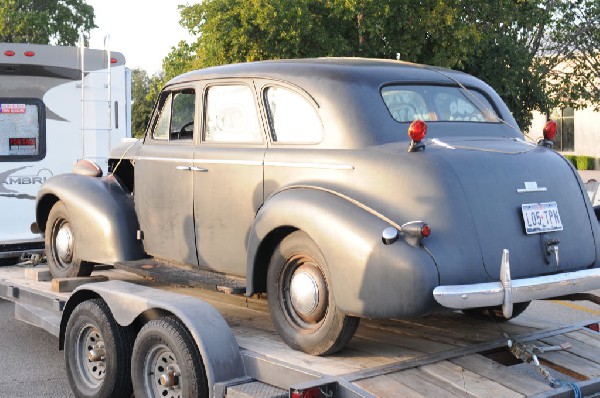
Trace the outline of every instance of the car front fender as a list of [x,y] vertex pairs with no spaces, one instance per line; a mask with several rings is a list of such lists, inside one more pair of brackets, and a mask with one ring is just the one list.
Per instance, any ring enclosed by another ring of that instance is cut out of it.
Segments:
[[393,244],[385,245],[382,240],[382,231],[391,225],[382,215],[364,205],[333,191],[316,187],[284,189],[267,200],[258,213],[249,237],[247,269],[247,295],[261,290],[261,278],[265,275],[273,249],[283,236],[279,231],[301,230],[308,234],[320,249],[325,259],[330,279],[329,283],[341,311],[353,315],[379,318],[420,316],[429,313],[436,306],[431,291],[440,284],[436,265],[429,253],[421,246],[413,247],[401,238]]
[[49,213],[53,205],[59,200],[63,202],[73,228],[78,255],[82,260],[100,263],[109,263],[139,259],[145,257],[141,242],[137,238],[137,231],[139,227],[132,196],[125,191],[113,177],[100,178],[73,174],[63,174],[49,179],[41,188],[38,194],[36,204],[36,221],[40,231],[45,231]]

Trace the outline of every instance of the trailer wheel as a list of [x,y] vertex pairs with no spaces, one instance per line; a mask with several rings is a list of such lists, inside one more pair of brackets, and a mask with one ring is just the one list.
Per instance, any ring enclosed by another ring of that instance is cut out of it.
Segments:
[[167,317],[150,321],[141,329],[137,337],[133,348],[131,377],[133,382],[134,393],[135,397],[208,397],[208,384],[202,360],[195,343],[187,329],[175,318]]
[[308,235],[301,231],[296,231],[286,237],[276,249],[270,261],[267,278],[267,295],[270,312],[275,326],[280,336],[290,347],[314,355],[327,355],[341,350],[351,338],[357,329],[360,319],[343,314],[337,307],[334,296],[329,287],[326,263],[318,247]]
[[112,397],[131,397],[132,387],[130,375],[130,360],[134,337],[131,331],[127,328],[120,327],[114,319],[106,303],[100,299],[94,299],[83,302],[76,307],[70,317],[66,327],[65,338],[65,355],[67,375],[72,389],[77,397],[107,398]]
[[45,249],[49,270],[54,278],[59,278],[83,276],[89,276],[93,269],[93,263],[87,262],[80,259],[77,255],[77,251],[73,227],[65,207],[62,201],[57,201],[51,209],[46,225],[45,238]]
[[[497,307],[467,309],[461,310],[464,314],[472,318],[487,320],[491,320],[503,322],[509,320],[504,317],[501,306],[495,306]],[[523,313],[527,308],[531,302],[527,301],[529,302],[515,303],[513,305],[513,314],[511,319],[516,317]]]

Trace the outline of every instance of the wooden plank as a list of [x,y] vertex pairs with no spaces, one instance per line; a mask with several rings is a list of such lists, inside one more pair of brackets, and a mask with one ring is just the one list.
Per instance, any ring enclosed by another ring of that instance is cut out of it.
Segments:
[[553,389],[550,385],[539,381],[521,373],[513,370],[509,367],[500,364],[490,359],[478,354],[476,354],[453,359],[451,362],[471,371],[501,384],[526,396]]
[[573,339],[586,344],[593,347],[600,349],[600,334],[592,331],[588,331],[587,329],[581,329],[581,330],[568,333],[565,335]]
[[523,397],[523,395],[498,383],[461,367],[448,361],[443,361],[420,367],[424,372],[444,382],[461,391],[462,394],[468,394],[475,397],[501,397],[505,398],[512,397]]
[[570,344],[572,346],[564,352],[567,352],[573,354],[591,361],[595,363],[600,364],[600,348],[594,347],[578,341],[566,336],[555,336],[547,338],[540,340],[549,345],[560,345],[566,343]]
[[98,282],[103,282],[108,280],[108,277],[103,275],[95,275],[97,276],[81,277],[65,278],[61,278],[53,279],[51,285],[51,290],[54,292],[64,293],[73,291],[76,288],[84,284]]
[[428,374],[419,369],[410,369],[405,371],[392,374],[388,376],[399,381],[405,385],[422,393],[427,397],[446,398],[451,398],[463,395],[465,394],[463,392],[444,382],[436,378],[433,378]]
[[44,281],[50,281],[52,278],[51,274],[48,268],[24,268],[24,277],[30,280],[39,282]]
[[[431,396],[426,394],[424,391],[418,392],[411,388],[392,378],[385,376],[378,376],[378,377],[361,380],[357,385],[377,397],[392,397],[421,398]],[[437,397],[443,397],[442,395]]]
[[[600,376],[600,364],[585,359],[565,351],[555,351],[539,354],[538,358],[542,364],[568,375],[578,380],[589,380],[587,379]],[[544,346],[542,342],[534,343],[535,345]]]

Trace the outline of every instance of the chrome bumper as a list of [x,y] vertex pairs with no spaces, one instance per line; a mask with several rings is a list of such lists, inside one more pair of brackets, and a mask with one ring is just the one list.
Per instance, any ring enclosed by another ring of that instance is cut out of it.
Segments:
[[600,268],[590,269],[553,275],[511,280],[507,249],[505,250],[502,261],[501,274],[501,281],[466,285],[439,286],[433,290],[434,299],[444,307],[455,309],[462,309],[497,306],[502,305],[505,317],[509,319],[512,315],[512,304],[539,299],[545,299],[600,289]]

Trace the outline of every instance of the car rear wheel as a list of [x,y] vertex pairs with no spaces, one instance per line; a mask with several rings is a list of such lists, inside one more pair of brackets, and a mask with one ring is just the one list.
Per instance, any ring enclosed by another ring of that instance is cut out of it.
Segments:
[[330,288],[325,261],[319,249],[309,236],[300,231],[296,231],[285,238],[277,247],[271,259],[267,277],[267,295],[269,307],[274,324],[280,336],[290,347],[314,355],[326,355],[334,353],[344,347],[354,334],[359,324],[359,318],[345,315],[337,308],[334,296]]
[[46,225],[45,238],[45,249],[49,270],[54,278],[61,278],[83,276],[89,276],[93,269],[93,263],[87,262],[82,260],[78,257],[74,231],[72,222],[62,201],[57,201],[51,209]]
[[[461,311],[466,315],[473,318],[498,321],[507,321],[508,319],[504,317],[501,306],[495,306],[497,307],[465,309]],[[515,303],[513,306],[513,314],[511,319],[516,317],[523,313],[527,308],[531,302],[523,302],[521,303]]]

